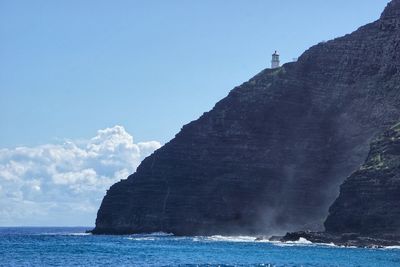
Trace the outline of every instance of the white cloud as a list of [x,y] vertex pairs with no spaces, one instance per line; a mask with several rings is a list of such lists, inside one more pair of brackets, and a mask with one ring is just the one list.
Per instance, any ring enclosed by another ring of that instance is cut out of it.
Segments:
[[133,173],[141,161],[161,146],[158,141],[143,142],[135,144],[131,135],[120,125],[115,127],[99,130],[96,136],[87,141],[79,142],[68,141],[62,144],[49,144],[33,147],[19,147],[12,149],[0,149],[0,225],[93,225],[97,210],[106,191],[112,184],[121,179],[125,179],[129,174]]

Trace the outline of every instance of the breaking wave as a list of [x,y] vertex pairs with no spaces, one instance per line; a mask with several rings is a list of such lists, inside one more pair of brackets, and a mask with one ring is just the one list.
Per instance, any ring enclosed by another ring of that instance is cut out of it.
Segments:
[[81,232],[70,233],[68,232],[45,232],[47,233],[42,233],[36,234],[34,235],[55,236],[85,236],[92,235],[91,233]]
[[[246,236],[227,236],[216,235],[208,237],[202,236],[198,236],[193,238],[193,241],[200,242],[214,241],[219,242],[245,242],[243,243],[252,242],[256,242],[256,240],[257,238],[258,237]],[[266,242],[264,241],[270,242],[266,240],[259,240],[261,241],[257,241],[258,242]]]
[[[297,241],[289,241],[285,242],[277,241],[268,241],[270,240],[252,236],[224,236],[220,235],[208,236],[199,236],[189,237],[175,236],[171,233],[155,232],[157,233],[145,234],[134,234],[124,238],[129,240],[140,241],[150,241],[163,240],[167,238],[173,241],[180,241],[185,240],[189,242],[202,242],[206,243],[211,242],[243,243],[268,243],[275,246],[282,247],[293,247],[297,246],[318,247],[350,248],[357,248],[355,247],[351,247],[339,246],[332,243],[314,243],[304,238],[301,238]],[[391,250],[400,249],[400,246],[389,246],[379,249],[386,249]]]
[[169,237],[173,237],[176,238],[173,234],[169,233],[159,232],[154,232],[156,233],[144,234],[133,234],[125,238],[129,240],[142,241],[152,241],[160,239]]
[[390,249],[388,250],[400,249],[400,246],[388,246],[383,248],[384,249]]

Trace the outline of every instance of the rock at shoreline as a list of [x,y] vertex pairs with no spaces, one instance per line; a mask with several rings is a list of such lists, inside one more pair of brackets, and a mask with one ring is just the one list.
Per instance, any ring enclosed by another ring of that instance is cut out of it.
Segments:
[[298,232],[288,233],[283,237],[277,238],[276,236],[275,239],[270,241],[278,240],[284,242],[297,241],[302,238],[313,243],[320,244],[333,244],[339,246],[352,247],[375,248],[393,246],[400,246],[400,236],[395,236],[375,237],[363,236],[357,233],[352,233],[332,234],[324,232],[317,232],[302,231]]

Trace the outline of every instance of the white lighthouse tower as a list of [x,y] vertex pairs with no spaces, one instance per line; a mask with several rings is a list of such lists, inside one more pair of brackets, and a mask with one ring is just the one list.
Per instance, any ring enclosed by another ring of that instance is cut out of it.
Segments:
[[271,68],[273,69],[278,68],[280,67],[280,63],[279,54],[276,50],[273,55],[272,53],[272,55]]

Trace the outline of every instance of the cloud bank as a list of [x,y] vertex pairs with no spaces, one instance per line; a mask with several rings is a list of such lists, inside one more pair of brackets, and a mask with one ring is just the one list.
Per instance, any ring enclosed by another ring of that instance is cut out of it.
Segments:
[[90,226],[94,225],[97,210],[106,191],[113,183],[125,178],[130,174],[134,172],[142,160],[162,146],[156,141],[134,143],[133,138],[121,125],[115,127],[99,130],[96,136],[86,141],[67,141],[62,144],[49,144],[33,147],[18,147],[11,149],[0,149],[0,225],[5,226],[21,225],[23,226],[34,225],[51,226],[86,225]]

